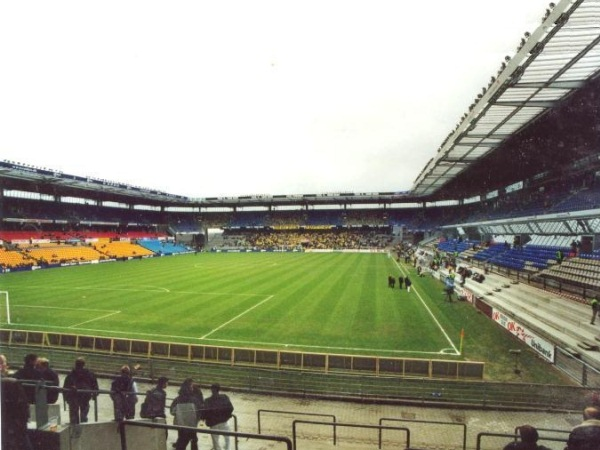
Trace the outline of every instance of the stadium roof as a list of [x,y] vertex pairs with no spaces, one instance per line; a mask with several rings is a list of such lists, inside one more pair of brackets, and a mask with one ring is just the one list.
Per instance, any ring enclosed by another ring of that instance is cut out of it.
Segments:
[[525,34],[514,58],[507,57],[499,72],[482,91],[460,123],[439,148],[437,155],[431,159],[416,179],[411,193],[416,196],[431,196],[450,181],[455,179],[472,165],[495,151],[502,152],[502,146],[505,141],[552,108],[559,102],[584,85],[586,81],[600,75],[600,0],[562,0],[552,9],[535,32]]
[[[483,89],[455,129],[446,139],[415,181],[412,191],[392,192],[340,193],[234,197],[192,198],[107,180],[67,174],[42,167],[29,166],[5,160],[0,162],[0,179],[11,182],[9,188],[19,189],[18,181],[42,184],[51,190],[70,191],[84,190],[100,195],[110,195],[138,198],[154,203],[177,205],[239,206],[273,204],[287,205],[307,202],[311,204],[416,202],[452,197],[457,184],[466,184],[466,179],[487,177],[487,173],[474,171],[478,163],[491,161],[495,177],[499,177],[497,165],[498,157],[509,154],[507,141],[525,129],[576,91],[583,92],[582,87],[600,74],[600,0],[563,0],[548,11],[540,27],[532,33],[524,36],[515,56],[506,60],[487,87]],[[554,158],[545,148],[544,158]],[[479,180],[474,180],[479,187],[484,185]]]

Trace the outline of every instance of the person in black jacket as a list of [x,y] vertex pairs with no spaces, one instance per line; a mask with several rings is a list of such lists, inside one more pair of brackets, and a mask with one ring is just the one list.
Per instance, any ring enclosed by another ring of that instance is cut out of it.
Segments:
[[[57,373],[49,367],[49,360],[44,357],[38,357],[35,366],[39,372],[40,376],[45,382],[46,386],[57,387],[59,386],[59,377]],[[46,389],[46,396],[48,404],[54,404],[58,400],[59,394],[59,389]]]
[[[211,430],[230,431],[230,428],[228,422],[232,415],[234,408],[228,396],[220,393],[220,384],[212,384],[211,389],[212,395],[206,399],[204,417],[207,426],[211,427]],[[211,436],[214,450],[223,450],[219,442],[220,434],[212,434]],[[224,436],[225,450],[230,450],[230,436]]]
[[1,433],[2,449],[33,450],[31,444],[27,431],[27,424],[29,416],[29,405],[27,396],[23,387],[15,378],[11,378],[8,372],[8,365],[6,357],[0,354],[0,379],[1,383],[0,392],[1,407],[0,414],[2,418],[1,423]]
[[141,406],[140,417],[152,419],[159,418],[166,418],[165,410],[167,397],[166,390],[169,380],[165,377],[159,377],[156,387],[148,391],[147,391],[145,399]]
[[74,368],[65,378],[63,385],[63,396],[69,407],[69,415],[71,424],[87,423],[88,419],[88,415],[90,407],[90,400],[96,397],[96,393],[89,391],[98,391],[98,384],[95,375],[89,370],[85,368],[85,360],[82,356],[76,359]]
[[569,435],[566,450],[598,450],[600,447],[600,408],[595,406],[589,406],[584,409],[583,416],[583,422],[579,425],[573,428]]
[[116,421],[129,420],[135,418],[135,406],[137,402],[137,386],[131,374],[131,370],[129,366],[125,365],[120,368],[120,375],[114,379],[111,385],[111,392],[110,396],[113,401],[114,411],[114,420]]
[[407,275],[404,280],[404,283],[406,287],[407,292],[410,292],[412,284],[412,283],[409,277]]
[[38,358],[37,354],[27,354],[24,358],[24,366],[16,372],[15,371],[14,378],[30,385],[23,384],[23,385],[29,404],[36,404],[36,386],[32,384],[38,382],[41,378],[40,372],[36,369],[35,365]]
[[[187,378],[181,385],[177,396],[170,407],[171,414],[175,416],[174,421],[175,425],[195,428],[202,417],[204,402],[203,395],[197,384],[191,378]],[[196,432],[192,430],[187,430],[178,430],[178,437],[175,445],[175,450],[185,450],[190,441],[192,450],[198,450],[198,437]]]
[[530,425],[523,425],[519,427],[520,441],[515,441],[510,443],[505,446],[503,450],[549,450],[547,447],[537,444],[539,437],[538,432],[536,428]]

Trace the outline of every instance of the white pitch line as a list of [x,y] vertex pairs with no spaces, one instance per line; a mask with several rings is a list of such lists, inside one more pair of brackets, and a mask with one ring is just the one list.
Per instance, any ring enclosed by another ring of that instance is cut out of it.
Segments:
[[277,347],[278,351],[289,348],[290,350],[299,349],[307,349],[330,350],[352,352],[361,351],[365,352],[380,353],[405,354],[404,353],[426,355],[441,355],[448,354],[444,350],[436,351],[425,351],[403,350],[376,349],[374,348],[348,347],[326,346],[299,344],[281,343],[254,341],[233,340],[221,339],[204,339],[208,341],[219,342],[230,344],[234,344],[272,346]]
[[171,293],[178,294],[185,294],[202,295],[225,296],[231,296],[252,297],[263,297],[265,294],[254,294],[238,293],[216,292],[207,292],[187,291],[174,291]]
[[[237,293],[217,292],[187,291],[172,291],[166,288],[145,289],[131,288],[120,288],[98,287],[72,287],[66,288],[56,286],[58,287],[49,287],[45,289],[64,290],[87,290],[91,291],[95,290],[104,291],[116,291],[139,292],[162,292],[176,294],[210,295],[231,296],[251,297],[253,296],[262,297],[266,294]],[[44,286],[24,286],[17,289],[38,289]]]
[[152,289],[128,288],[120,288],[84,286],[74,287],[50,286],[42,286],[31,285],[27,286],[22,286],[13,289],[38,289],[43,288],[47,290],[51,289],[54,290],[66,290],[89,291],[113,291],[136,292],[171,292],[166,288],[157,287]]
[[[52,309],[63,310],[81,311],[102,312],[115,312],[115,310],[94,309],[82,308],[57,307],[53,306],[30,305],[22,305],[16,304],[18,305],[12,305],[13,307],[26,308]],[[116,311],[119,312],[121,311]]]
[[[460,355],[460,353],[450,338],[445,330],[441,325],[435,316],[425,302],[421,296],[415,288],[413,284],[412,289],[420,300],[421,302],[443,334],[448,342],[454,350],[456,355]],[[409,274],[405,270],[398,262],[394,260],[394,262],[398,267],[403,274]]]
[[114,288],[92,287],[74,287],[73,290],[86,290],[93,291],[91,290],[102,291],[112,291],[135,292],[166,292],[164,291],[170,292],[164,288],[145,289],[133,288]]
[[102,316],[85,321],[68,327],[68,328],[72,329],[84,324],[103,319],[104,318],[109,317],[116,314],[118,314],[122,311],[116,311]]
[[254,309],[273,298],[274,296],[275,295],[271,295],[267,297],[267,298],[253,306],[244,311],[235,317],[224,323],[219,326],[203,336],[199,339],[205,339],[212,334],[224,327],[233,322]]

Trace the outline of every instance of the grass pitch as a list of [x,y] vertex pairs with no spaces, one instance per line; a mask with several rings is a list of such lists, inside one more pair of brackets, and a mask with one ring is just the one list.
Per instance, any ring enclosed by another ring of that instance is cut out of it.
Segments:
[[[158,341],[273,349],[279,348],[323,353],[415,357],[441,359],[469,359],[488,362],[487,373],[497,378],[503,374],[510,378],[512,363],[507,350],[522,343],[479,314],[469,304],[444,302],[441,283],[429,277],[418,278],[412,269],[382,254],[336,253],[203,253],[169,257],[6,274],[0,276],[0,290],[10,291],[11,325],[7,325],[4,309],[0,318],[2,327],[116,337],[124,337]],[[537,382],[559,382],[562,378],[523,346],[522,365],[530,364]],[[388,288],[387,277],[409,274],[414,284],[412,291]],[[461,355],[460,329],[465,329],[464,349]]]

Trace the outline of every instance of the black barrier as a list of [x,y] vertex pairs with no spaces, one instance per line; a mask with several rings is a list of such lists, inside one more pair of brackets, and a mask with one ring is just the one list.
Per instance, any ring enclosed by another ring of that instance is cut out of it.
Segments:
[[[482,447],[482,438],[487,437],[504,437],[508,439],[502,446],[515,441],[515,434],[495,433],[480,432],[477,436],[476,450],[483,450],[487,447]],[[556,442],[567,443],[567,439],[556,438],[544,437],[539,437],[538,443],[541,441],[549,441]],[[497,443],[493,446],[488,448],[498,449]]]
[[191,427],[178,426],[139,421],[132,421],[127,420],[119,422],[119,429],[121,440],[121,450],[127,450],[126,427],[129,426],[135,426],[149,428],[169,430],[187,430],[202,434],[219,435],[234,437],[236,441],[240,438],[252,439],[268,441],[280,442],[285,444],[288,450],[293,450],[292,442],[289,438],[281,436],[263,435],[249,433],[233,432],[218,430],[202,429]]
[[[463,428],[463,450],[466,450],[467,430],[467,426],[463,423],[450,422],[442,421],[434,421],[410,419],[384,418],[380,418],[379,423],[381,426],[383,423],[383,421],[406,422],[416,423],[433,424],[440,425],[459,426]],[[379,436],[379,447],[381,450],[382,444],[382,432],[380,429]]]
[[[555,429],[545,428],[535,427],[538,432],[538,433],[543,432],[547,432],[561,434],[570,434],[571,430],[565,430]],[[518,427],[515,427],[515,437],[518,437],[519,435],[520,426],[516,426]]]
[[[261,434],[261,413],[269,413],[290,415],[299,416],[325,417],[332,418],[334,423],[336,423],[336,415],[314,413],[310,413],[290,411],[272,410],[259,409],[257,414],[258,416],[258,433]],[[336,446],[336,430],[334,426],[333,442]]]
[[369,429],[375,429],[380,431],[383,430],[387,430],[406,431],[406,444],[403,448],[410,448],[410,430],[405,427],[393,427],[378,425],[354,424],[333,422],[302,421],[304,420],[293,420],[293,439],[294,449],[297,450],[297,441],[296,424],[321,425],[333,426],[335,430],[338,427],[354,428]]

